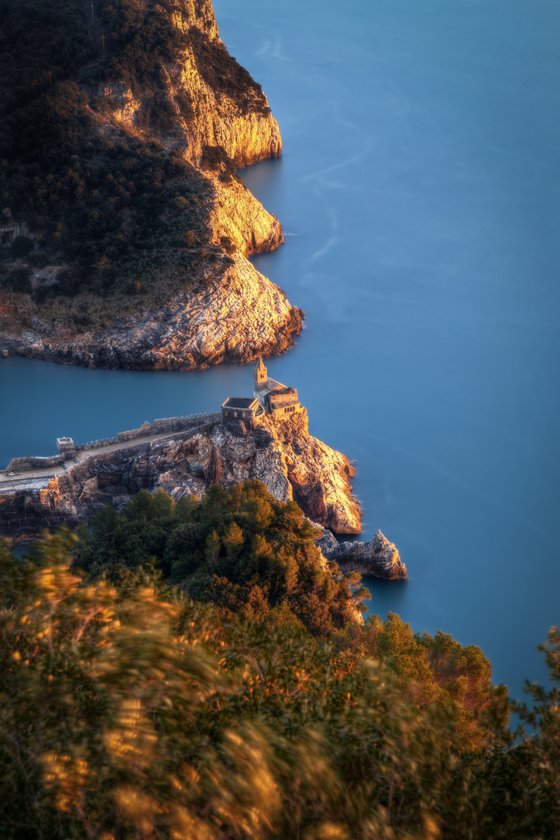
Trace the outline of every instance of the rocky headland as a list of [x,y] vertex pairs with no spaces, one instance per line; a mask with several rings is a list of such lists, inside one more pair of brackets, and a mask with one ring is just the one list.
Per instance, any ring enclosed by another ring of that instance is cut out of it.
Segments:
[[0,352],[90,367],[167,370],[185,370],[200,369],[224,362],[247,363],[262,353],[269,355],[283,352],[291,346],[294,337],[301,329],[302,315],[272,283],[255,269],[240,253],[231,258],[218,257],[213,266],[202,268],[196,289],[177,293],[156,309],[123,316],[98,329],[76,332],[61,319],[56,324],[15,300],[0,309],[0,326],[3,311],[6,318],[5,327],[0,337]]
[[[226,361],[241,362],[287,350],[302,327],[302,311],[291,305],[283,291],[252,267],[248,256],[276,248],[284,241],[280,222],[247,190],[235,169],[282,153],[281,135],[262,89],[228,53],[220,39],[211,0],[145,0],[141,4],[130,0],[53,0],[47,7],[38,0],[5,0],[1,8],[0,57],[0,352],[91,366],[157,369],[194,369]],[[43,37],[47,24],[52,37]]]
[[356,471],[346,456],[309,434],[308,412],[300,402],[297,390],[271,378],[261,358],[254,370],[254,391],[251,397],[228,397],[222,404],[221,413],[157,420],[109,439],[76,446],[71,438],[57,439],[58,454],[48,457],[16,457],[0,473],[0,535],[26,540],[46,527],[74,526],[92,519],[99,510],[108,505],[121,509],[139,490],[163,491],[175,500],[204,496],[212,484],[227,487],[240,482],[260,481],[277,500],[296,502],[313,524],[320,526],[316,541],[326,562],[335,562],[345,570],[389,580],[406,580],[408,572],[397,549],[379,530],[371,542],[339,541],[334,535],[358,535],[361,531],[361,508],[352,493],[351,481]]
[[406,580],[408,576],[407,569],[395,544],[389,541],[380,530],[375,535],[372,540],[366,542],[358,541],[340,541],[327,529],[317,543],[323,554],[330,561],[335,561],[346,571],[356,571],[365,576],[371,576],[387,580]]
[[46,527],[72,526],[88,520],[101,508],[109,504],[120,508],[139,490],[163,490],[176,499],[190,495],[202,496],[210,485],[218,483],[226,486],[239,481],[260,480],[277,499],[297,501],[309,518],[325,527],[342,534],[358,534],[361,529],[361,511],[351,491],[352,466],[346,457],[309,434],[306,410],[302,409],[296,416],[280,420],[265,416],[257,427],[243,434],[230,432],[219,414],[159,421],[122,434],[111,440],[88,444],[50,459],[14,459],[0,477],[0,535],[26,539]]

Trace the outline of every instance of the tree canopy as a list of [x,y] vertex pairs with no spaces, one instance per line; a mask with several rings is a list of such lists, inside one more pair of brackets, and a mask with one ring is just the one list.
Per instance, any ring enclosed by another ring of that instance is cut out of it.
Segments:
[[[121,515],[104,510],[89,533],[45,535],[22,560],[6,542],[0,545],[0,828],[5,838],[188,838],[194,840],[301,838],[308,840],[418,840],[492,838],[556,838],[560,827],[558,788],[560,753],[557,688],[530,687],[532,703],[515,709],[526,729],[513,739],[507,727],[509,704],[505,690],[492,685],[490,663],[477,648],[461,646],[444,633],[416,635],[397,615],[360,622],[341,605],[352,603],[352,588],[337,571],[323,567],[314,552],[314,530],[295,505],[273,501],[261,485],[251,483],[227,490],[214,490],[203,500],[173,501],[163,494],[140,494]],[[314,586],[326,593],[328,622],[321,624],[302,608]],[[545,648],[554,684],[560,677],[560,633],[553,631]],[[307,568],[317,565],[317,579]]]
[[315,634],[327,635],[359,618],[362,599],[369,594],[359,584],[359,576],[345,576],[335,563],[327,564],[315,544],[317,530],[294,502],[287,503],[276,501],[260,482],[245,482],[226,489],[214,485],[201,501],[186,498],[175,503],[163,492],[152,494],[140,492],[119,515],[110,507],[97,514],[90,529],[84,532],[76,553],[77,565],[92,574],[109,574],[112,580],[119,580],[140,566],[151,565],[193,597],[258,618],[274,608],[284,608]]

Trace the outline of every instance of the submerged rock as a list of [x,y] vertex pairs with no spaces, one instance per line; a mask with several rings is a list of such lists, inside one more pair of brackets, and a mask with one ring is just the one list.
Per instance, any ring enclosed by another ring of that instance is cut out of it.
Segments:
[[335,561],[346,571],[355,570],[366,576],[372,576],[387,580],[404,580],[408,578],[407,569],[395,544],[389,541],[379,529],[372,540],[366,542],[356,541],[350,541],[338,542],[330,531],[326,531],[316,544],[328,560]]

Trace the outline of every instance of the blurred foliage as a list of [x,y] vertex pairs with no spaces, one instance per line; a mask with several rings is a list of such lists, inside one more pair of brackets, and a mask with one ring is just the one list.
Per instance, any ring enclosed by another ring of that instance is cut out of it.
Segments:
[[[7,542],[0,547],[0,668],[0,831],[5,838],[187,838],[193,840],[300,838],[307,840],[435,840],[439,838],[552,838],[558,836],[558,692],[532,687],[536,706],[518,710],[531,729],[512,744],[505,731],[506,698],[490,686],[487,660],[444,635],[416,637],[398,617],[350,625],[327,638],[310,634],[282,604],[255,618],[193,601],[143,566],[123,576],[118,586],[104,578],[85,579],[71,567],[78,537],[64,533],[42,537],[24,560],[15,558]],[[554,679],[558,678],[560,635],[552,633],[546,650]]]
[[335,562],[327,563],[314,542],[320,534],[295,502],[280,502],[269,493],[261,482],[249,481],[226,488],[214,484],[202,500],[187,497],[175,502],[165,492],[139,492],[120,514],[109,506],[100,511],[89,528],[82,528],[80,540],[74,550],[75,568],[86,571],[92,579],[102,576],[121,586],[138,573],[155,572],[196,600],[209,602],[254,621],[264,621],[270,616],[303,626],[315,636],[344,638],[355,655],[384,660],[398,676],[415,682],[415,702],[454,705],[455,724],[464,744],[474,747],[485,742],[487,729],[498,731],[507,716],[504,689],[492,687],[490,664],[477,646],[461,646],[445,633],[417,635],[397,615],[390,615],[385,624],[375,617],[364,627],[361,617],[362,603],[369,595],[356,571],[345,575]]

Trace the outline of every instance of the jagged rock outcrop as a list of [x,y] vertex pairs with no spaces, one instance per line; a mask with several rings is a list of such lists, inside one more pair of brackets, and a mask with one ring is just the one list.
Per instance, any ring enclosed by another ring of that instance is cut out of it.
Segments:
[[257,429],[244,435],[234,435],[220,424],[211,434],[193,438],[183,445],[179,443],[170,460],[179,465],[177,470],[171,468],[156,483],[172,495],[183,492],[184,464],[194,462],[204,477],[188,484],[188,492],[202,492],[208,481],[214,480],[213,470],[219,468],[220,482],[226,483],[260,479],[274,496],[282,500],[294,499],[310,519],[342,534],[358,534],[361,529],[361,512],[358,504],[352,495],[350,482],[355,470],[346,457],[309,434],[307,412],[303,410],[291,418],[277,421],[270,417],[264,418]]
[[281,225],[278,219],[267,211],[240,180],[232,179],[225,187],[218,179],[215,183],[215,198],[210,217],[213,243],[219,244],[223,238],[229,239],[240,253],[247,256],[274,250],[284,242],[284,238]]
[[96,367],[139,369],[197,369],[227,361],[247,363],[262,353],[268,355],[284,352],[293,343],[293,336],[301,327],[302,313],[291,305],[284,294],[272,284],[237,252],[218,270],[207,268],[196,291],[178,294],[163,307],[153,311],[124,317],[100,330],[75,333],[66,329],[56,329],[46,320],[34,316],[26,329],[20,332],[11,325],[0,339],[0,349],[34,357]]
[[237,177],[234,168],[281,154],[281,133],[260,87],[230,55],[220,39],[211,0],[143,0],[93,0],[51,0],[48,13],[51,40],[42,38],[41,26],[46,26],[40,0],[4,0],[0,36],[0,148],[0,193],[12,220],[26,233],[2,252],[0,271],[0,352],[94,366],[187,369],[228,361],[241,362],[287,350],[302,327],[302,311],[291,305],[283,291],[257,271],[246,258],[252,254],[272,250],[284,242],[280,222],[262,206]]
[[158,440],[127,441],[124,447],[112,446],[107,452],[102,449],[80,454],[81,460],[69,464],[49,481],[48,486],[35,489],[31,486],[0,494],[0,535],[21,537],[28,536],[45,527],[72,525],[90,518],[105,504],[120,506],[141,489],[163,489],[176,499],[188,495],[202,495],[212,483],[227,484],[247,480],[261,480],[275,497],[282,500],[296,500],[310,519],[341,533],[353,534],[360,532],[360,509],[351,492],[351,480],[354,470],[346,457],[310,435],[308,429],[306,412],[302,410],[297,416],[279,421],[267,416],[260,426],[243,435],[232,434],[217,420],[209,422],[202,431],[191,430]]
[[371,576],[387,580],[404,580],[408,578],[407,569],[395,544],[389,541],[379,529],[372,540],[366,542],[358,541],[349,541],[339,542],[330,531],[326,530],[324,534],[317,543],[323,554],[329,561],[335,561],[346,571],[355,570],[366,576]]

